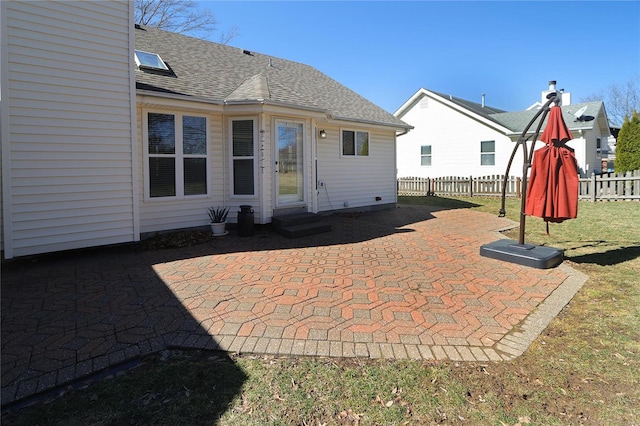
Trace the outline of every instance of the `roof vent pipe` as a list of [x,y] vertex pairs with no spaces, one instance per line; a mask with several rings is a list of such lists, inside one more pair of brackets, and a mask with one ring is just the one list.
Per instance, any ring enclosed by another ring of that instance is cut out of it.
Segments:
[[555,91],[556,89],[556,81],[554,80],[550,81],[549,82],[549,91]]
[[484,109],[485,105],[485,95],[483,92],[482,97],[482,106]]

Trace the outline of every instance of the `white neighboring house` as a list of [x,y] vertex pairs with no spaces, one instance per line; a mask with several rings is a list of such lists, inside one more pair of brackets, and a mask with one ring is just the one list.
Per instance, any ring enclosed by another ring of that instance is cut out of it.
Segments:
[[396,137],[412,127],[312,67],[287,60],[164,31],[134,25],[132,1],[103,2],[0,2],[0,121],[2,144],[2,240],[4,258],[136,241],[144,234],[208,225],[207,207],[230,206],[229,221],[234,223],[239,205],[253,205],[256,223],[269,223],[273,216],[293,211],[320,212],[343,209],[363,210],[393,207],[397,201],[395,165]]
[[509,137],[510,129],[490,118],[489,114],[503,111],[424,89],[420,89],[394,114],[415,128],[411,132],[398,138],[397,151],[397,173],[399,177],[483,176],[495,174],[504,174],[504,168],[509,158],[513,145]]
[[[397,177],[427,177],[432,178],[452,176],[458,177],[504,175],[516,142],[529,122],[537,112],[535,108],[517,112],[507,112],[488,106],[483,102],[477,103],[421,88],[395,112],[395,116],[414,127],[412,131],[398,138],[397,149]],[[574,138],[566,144],[574,150],[581,174],[585,176],[601,169],[602,159],[607,157],[606,142],[610,132],[603,102],[590,102],[562,106],[564,119]],[[523,150],[518,149],[510,170],[510,176],[522,176]],[[579,119],[573,115],[583,107],[587,108]],[[534,134],[538,123],[537,119],[528,134]],[[542,143],[538,141],[536,148],[543,147]],[[566,102],[571,98],[563,96]],[[544,90],[543,97],[549,92]]]

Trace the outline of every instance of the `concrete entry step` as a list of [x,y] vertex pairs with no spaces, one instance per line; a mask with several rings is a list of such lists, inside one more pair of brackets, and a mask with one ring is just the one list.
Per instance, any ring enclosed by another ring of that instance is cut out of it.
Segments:
[[301,213],[288,215],[276,216],[272,218],[273,229],[279,234],[289,238],[297,238],[331,231],[331,225],[323,220],[319,215],[309,212]]

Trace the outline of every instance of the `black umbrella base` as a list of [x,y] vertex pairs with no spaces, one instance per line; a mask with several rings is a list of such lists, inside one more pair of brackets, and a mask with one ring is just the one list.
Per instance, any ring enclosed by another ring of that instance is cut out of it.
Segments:
[[520,244],[516,241],[507,239],[503,239],[487,244],[481,246],[480,255],[486,257],[540,269],[547,269],[552,268],[563,262],[563,250],[550,247],[527,244]]

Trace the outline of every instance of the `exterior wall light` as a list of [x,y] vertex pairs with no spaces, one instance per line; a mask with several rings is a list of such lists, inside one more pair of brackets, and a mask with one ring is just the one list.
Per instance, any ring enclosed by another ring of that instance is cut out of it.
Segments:
[[326,131],[323,129],[322,128],[319,132],[319,136],[321,139],[325,139],[327,135],[326,136]]

